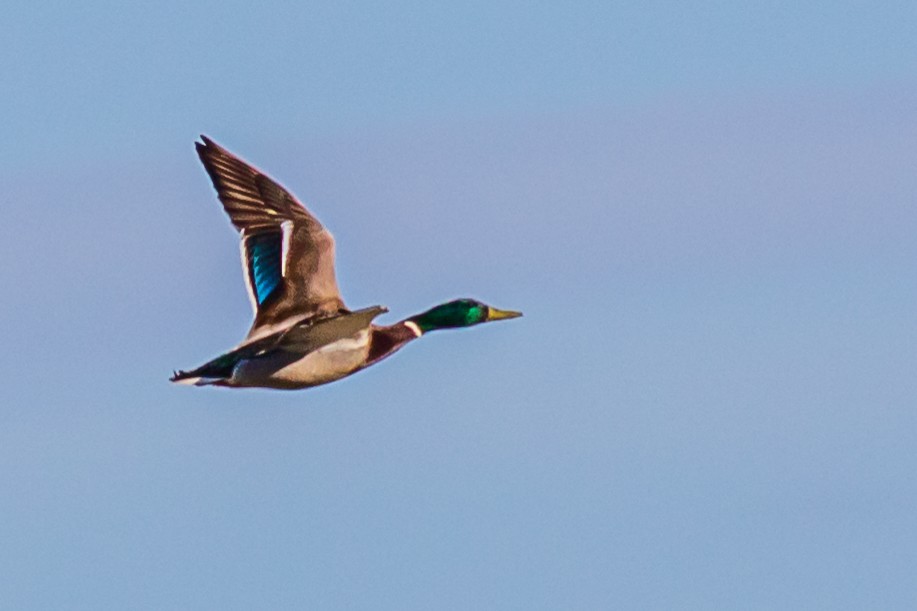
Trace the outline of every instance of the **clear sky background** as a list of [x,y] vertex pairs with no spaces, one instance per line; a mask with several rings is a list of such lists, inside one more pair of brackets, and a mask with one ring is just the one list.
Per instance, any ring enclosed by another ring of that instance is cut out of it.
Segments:
[[[0,175],[3,187],[0,256],[0,609],[914,609],[917,604],[917,8],[914,2],[393,2],[41,3],[7,1],[0,30]],[[202,132],[266,170],[297,194],[337,236],[339,281],[350,307],[386,304],[390,322],[456,296],[470,296],[527,314],[520,320],[428,336],[384,363],[342,382],[303,392],[194,390],[167,383],[171,369],[195,366],[239,341],[250,321],[235,237],[191,146]]]

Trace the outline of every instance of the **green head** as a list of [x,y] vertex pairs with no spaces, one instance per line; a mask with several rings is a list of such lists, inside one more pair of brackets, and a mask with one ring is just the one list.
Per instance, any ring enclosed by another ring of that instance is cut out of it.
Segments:
[[426,332],[439,329],[467,327],[486,322],[513,318],[522,316],[522,312],[500,310],[472,299],[460,299],[439,305],[423,313],[414,316],[408,319],[419,327],[422,332]]

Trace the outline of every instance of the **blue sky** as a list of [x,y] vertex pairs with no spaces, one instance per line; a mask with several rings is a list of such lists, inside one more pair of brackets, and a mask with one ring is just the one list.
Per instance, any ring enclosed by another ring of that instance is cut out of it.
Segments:
[[[99,2],[85,6],[12,4],[0,29],[3,196],[0,420],[0,608],[297,609],[914,608],[916,541],[917,367],[917,206],[917,46],[913,3],[673,3],[465,3],[448,7],[421,3],[199,3],[141,7]],[[180,388],[165,381],[172,369],[195,365],[238,342],[250,323],[235,239],[191,144],[202,131],[269,172],[304,200],[337,237],[339,281],[349,306],[388,305],[387,322],[461,295],[526,312],[523,320],[428,336],[384,363],[337,384],[295,393]]]

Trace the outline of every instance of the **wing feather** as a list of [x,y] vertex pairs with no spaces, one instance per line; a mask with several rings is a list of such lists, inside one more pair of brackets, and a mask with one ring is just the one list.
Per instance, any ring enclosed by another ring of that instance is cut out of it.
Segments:
[[241,234],[244,275],[256,314],[248,338],[283,325],[285,321],[300,321],[312,317],[347,311],[339,292],[334,269],[334,240],[330,232],[285,189],[264,173],[227,151],[205,136],[201,136],[203,142],[196,143],[197,152],[232,223]]

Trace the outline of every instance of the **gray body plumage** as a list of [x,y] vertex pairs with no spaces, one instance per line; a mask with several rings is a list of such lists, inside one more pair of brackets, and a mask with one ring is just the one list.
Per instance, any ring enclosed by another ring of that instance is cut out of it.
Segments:
[[351,336],[340,339],[308,353],[290,352],[283,350],[274,350],[267,354],[251,359],[243,359],[234,367],[230,378],[225,381],[225,385],[239,387],[266,387],[289,389],[299,389],[331,382],[349,375],[362,368],[369,355],[371,332],[368,327]]

